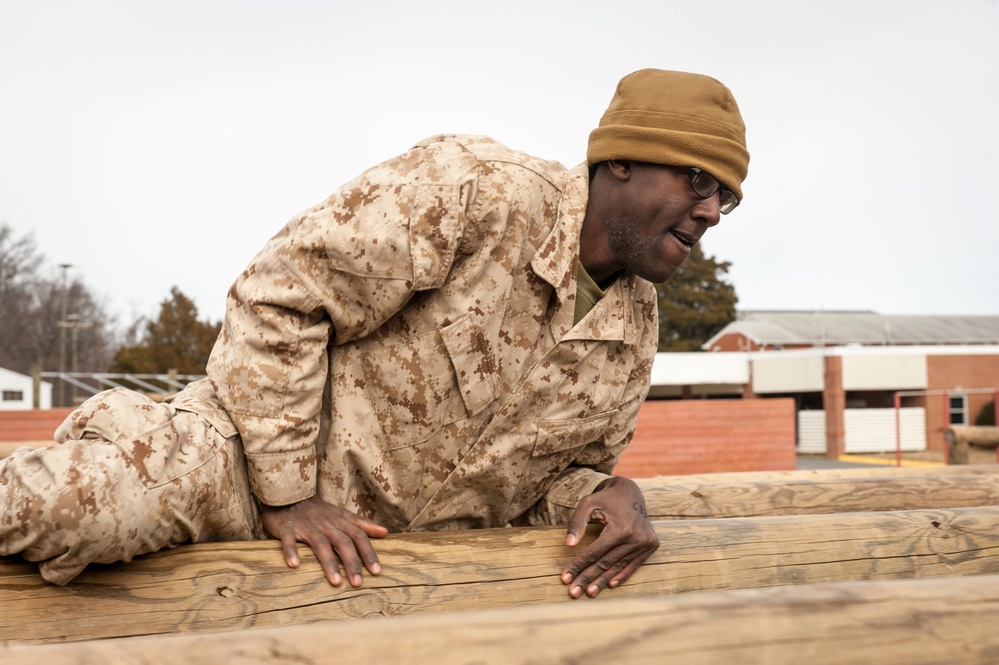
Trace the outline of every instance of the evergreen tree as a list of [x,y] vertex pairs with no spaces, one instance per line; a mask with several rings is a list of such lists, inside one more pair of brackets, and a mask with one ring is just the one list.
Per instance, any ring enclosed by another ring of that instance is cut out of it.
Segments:
[[671,351],[676,352],[699,351],[702,344],[726,325],[735,319],[737,298],[734,287],[724,279],[731,264],[705,255],[699,243],[693,247],[688,258],[667,282],[657,285],[659,320],[659,351]]
[[172,287],[170,298],[161,302],[159,319],[146,321],[145,330],[140,343],[120,349],[116,355],[110,371],[120,373],[164,373],[172,369],[181,374],[204,374],[210,353],[222,324],[199,320],[197,308],[192,300],[182,293],[177,287]]

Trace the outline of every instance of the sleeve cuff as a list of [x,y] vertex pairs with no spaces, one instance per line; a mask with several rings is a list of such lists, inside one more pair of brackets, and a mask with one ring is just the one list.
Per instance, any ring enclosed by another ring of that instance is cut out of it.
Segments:
[[569,471],[559,478],[546,493],[544,499],[553,505],[572,511],[583,497],[593,493],[599,484],[612,476],[584,467],[578,467]]
[[317,461],[314,446],[299,450],[283,452],[252,454],[246,454],[251,489],[261,503],[272,506],[289,505],[312,497],[316,492]]

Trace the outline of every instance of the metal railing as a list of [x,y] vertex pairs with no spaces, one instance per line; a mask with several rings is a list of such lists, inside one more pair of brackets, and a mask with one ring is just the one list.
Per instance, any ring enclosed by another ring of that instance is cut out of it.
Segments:
[[[204,377],[204,375],[181,374],[170,372],[163,374],[56,372],[43,372],[36,373],[34,381],[47,380],[54,382],[63,382],[71,388],[70,404],[61,406],[75,405],[81,392],[85,398],[111,388],[122,387],[141,391],[154,396],[169,396],[181,390],[189,383]],[[39,395],[37,387],[33,394]]]

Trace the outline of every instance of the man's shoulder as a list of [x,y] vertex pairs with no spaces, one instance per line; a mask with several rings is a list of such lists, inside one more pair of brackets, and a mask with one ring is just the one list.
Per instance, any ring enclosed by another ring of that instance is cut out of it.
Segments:
[[460,151],[473,158],[480,164],[488,164],[498,168],[518,168],[533,172],[558,187],[567,168],[557,161],[540,158],[519,150],[512,149],[491,137],[479,135],[449,134],[440,134],[428,138],[418,143],[416,147],[428,147],[436,145],[446,151],[451,150]]

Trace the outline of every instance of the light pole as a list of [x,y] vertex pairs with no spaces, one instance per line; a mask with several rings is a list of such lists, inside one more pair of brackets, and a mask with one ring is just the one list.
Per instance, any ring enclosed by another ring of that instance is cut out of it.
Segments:
[[[75,375],[78,370],[78,358],[77,331],[82,328],[88,328],[94,325],[90,322],[81,320],[79,314],[74,313],[67,316],[65,322],[60,322],[60,326],[64,332],[66,328],[71,329],[71,372]],[[72,387],[71,396],[71,406],[76,406],[76,384],[74,383]]]
[[60,346],[59,369],[60,378],[59,385],[59,406],[65,406],[65,381],[62,375],[65,371],[66,351],[67,308],[68,307],[67,280],[67,275],[68,269],[74,267],[72,264],[64,263],[60,265],[62,273],[61,314],[59,325],[60,329]]

